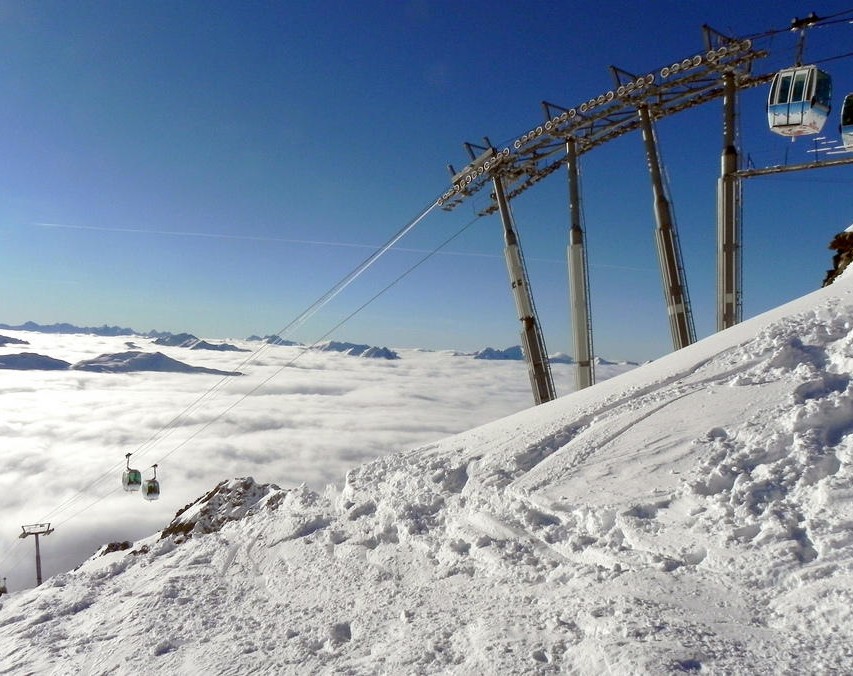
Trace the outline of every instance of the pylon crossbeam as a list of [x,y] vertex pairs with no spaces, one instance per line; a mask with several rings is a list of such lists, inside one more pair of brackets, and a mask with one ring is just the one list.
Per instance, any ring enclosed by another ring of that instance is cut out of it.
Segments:
[[[634,80],[632,85],[620,85],[617,89],[595,97],[577,107],[568,109],[549,102],[543,103],[547,114],[559,108],[563,112],[519,137],[510,145],[496,152],[502,155],[501,161],[486,167],[473,161],[454,177],[453,186],[439,201],[443,209],[450,211],[489,184],[491,177],[498,174],[517,184],[507,195],[511,198],[518,186],[529,187],[556,169],[541,163],[557,155],[561,165],[565,160],[564,142],[568,137],[576,138],[579,155],[587,152],[596,146],[637,129],[635,114],[638,105],[646,105],[655,120],[707,102],[723,95],[722,72],[733,72],[738,89],[755,86],[769,80],[772,74],[751,76],[752,65],[755,60],[767,56],[766,52],[752,50],[750,41],[735,43],[725,55],[704,61],[695,66],[694,62],[706,58],[699,54],[661,69],[660,74],[679,64],[690,63],[681,70],[668,72],[666,77],[653,73]],[[493,213],[498,209],[493,203],[480,214]]]

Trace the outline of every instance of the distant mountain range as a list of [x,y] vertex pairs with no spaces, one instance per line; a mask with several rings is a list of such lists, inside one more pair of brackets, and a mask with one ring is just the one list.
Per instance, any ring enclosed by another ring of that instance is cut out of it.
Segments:
[[72,365],[66,361],[30,352],[0,356],[0,369],[11,370],[68,370]]
[[[524,360],[524,354],[521,345],[517,345],[501,350],[488,347],[476,352],[472,355],[474,359],[491,360],[502,360],[519,361]],[[549,356],[550,363],[560,363],[571,364],[575,362],[570,355],[560,352]]]
[[201,367],[195,367],[171,358],[159,352],[128,351],[123,353],[105,354],[95,358],[81,361],[74,364],[64,361],[35,353],[27,352],[9,355],[0,355],[0,369],[15,370],[75,370],[106,373],[120,373],[145,371],[183,373],[199,373],[226,376],[244,375],[239,372],[233,372]]
[[[27,331],[56,334],[64,333],[106,336],[138,336],[154,338],[154,344],[171,347],[181,347],[195,350],[238,351],[245,352],[249,350],[226,343],[212,344],[189,333],[172,333],[153,330],[148,332],[140,332],[130,328],[104,325],[100,327],[81,327],[66,323],[59,323],[44,325],[29,321],[20,325],[11,325],[0,323],[0,329]],[[400,358],[398,354],[389,348],[334,341],[327,341],[316,345],[312,348],[321,351],[334,351],[353,356],[394,360]],[[462,356],[470,356],[475,359],[490,360],[520,361],[525,359],[520,344],[503,349],[488,347],[473,353],[458,353]],[[272,345],[301,346],[301,343],[284,339],[277,335],[269,335],[262,337],[252,334],[246,340],[254,342],[265,342]],[[565,353],[560,352],[549,356],[551,363],[575,364],[572,357]],[[18,339],[0,336],[0,347],[7,344],[28,344]],[[596,356],[595,363],[601,365],[608,365],[616,363]],[[618,363],[636,365],[636,362],[627,361]]]
[[156,345],[176,347],[183,347],[194,350],[234,351],[245,352],[249,352],[250,350],[225,343],[219,344],[212,344],[187,333],[165,335],[157,338],[153,341]]
[[[202,349],[220,351],[251,351],[225,343],[219,344],[212,344],[188,333],[175,334],[153,330],[146,333],[140,332],[130,328],[104,325],[100,327],[81,327],[66,323],[57,323],[50,325],[44,325],[29,321],[23,324],[14,326],[0,323],[0,330],[13,330],[28,331],[52,334],[83,334],[112,337],[123,336],[139,336],[151,338],[155,338],[154,344],[163,346],[184,347],[197,350]],[[26,344],[26,341],[0,336],[0,344],[16,342]]]
[[129,328],[124,328],[116,326],[110,326],[104,325],[100,327],[80,327],[66,323],[57,323],[50,325],[42,325],[29,321],[19,325],[11,325],[0,323],[0,329],[11,330],[32,331],[36,332],[60,334],[65,333],[78,333],[105,336],[141,335],[146,336],[164,335],[155,331],[147,333],[141,333]]
[[[81,327],[66,323],[58,323],[50,325],[43,325],[29,321],[20,325],[11,325],[0,323],[0,329],[38,332],[53,334],[85,334],[103,336],[138,336],[154,338],[154,345],[170,347],[181,347],[196,350],[235,351],[246,352],[250,350],[225,343],[219,344],[212,344],[189,333],[174,334],[169,332],[150,331],[145,333],[117,326]],[[392,360],[399,359],[399,355],[386,347],[376,347],[367,345],[334,341],[327,341],[316,345],[313,348],[320,351],[333,351],[366,358],[376,358]],[[248,341],[262,341],[269,344],[300,347],[300,343],[284,339],[276,335],[269,335],[263,338],[253,335],[247,338]],[[13,343],[20,344],[28,344],[24,341],[9,337],[0,336],[0,346]]]
[[[492,360],[524,360],[523,348],[517,345],[501,350],[489,347],[469,355],[475,359]],[[552,363],[575,364],[575,360],[569,355],[562,352],[549,355],[549,361]],[[638,366],[639,362],[627,361],[614,362],[600,357],[595,357],[593,361],[595,365],[621,365]]]
[[488,347],[473,354],[473,359],[496,360],[523,360],[524,356],[521,346],[513,346],[502,350],[500,350]]
[[395,360],[400,358],[397,353],[385,347],[374,347],[362,344],[357,344],[333,341],[329,341],[315,345],[313,349],[320,351],[329,351],[340,352],[348,355],[369,358],[377,358],[391,360]]
[[0,335],[0,347],[4,346],[8,344],[25,345],[29,344],[27,341],[11,337],[5,336]]
[[147,371],[185,373],[201,373],[228,376],[236,376],[244,374],[235,371],[231,372],[215,369],[192,366],[171,358],[159,352],[128,351],[123,353],[105,354],[95,358],[76,363],[71,368],[75,370],[116,373],[121,372]]
[[248,341],[259,342],[263,341],[264,342],[275,345],[292,346],[299,346],[301,343],[285,339],[277,335],[269,335],[262,338],[256,335],[252,335],[247,338]]

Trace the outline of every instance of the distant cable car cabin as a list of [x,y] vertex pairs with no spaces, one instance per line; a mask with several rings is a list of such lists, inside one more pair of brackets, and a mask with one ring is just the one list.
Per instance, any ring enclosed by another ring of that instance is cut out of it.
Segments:
[[153,464],[154,475],[152,479],[146,479],[142,484],[142,494],[145,499],[150,501],[157,500],[160,494],[160,488],[156,476],[157,464]]
[[842,107],[841,116],[840,131],[843,145],[846,150],[853,151],[853,93],[849,93],[845,98]]
[[794,137],[819,133],[823,127],[831,109],[831,76],[813,65],[808,66],[797,66],[781,70],[775,75],[771,85],[767,107],[768,121],[771,131],[784,136]]
[[125,491],[131,492],[140,490],[142,483],[142,475],[140,471],[129,466],[129,458],[132,453],[126,453],[126,459],[127,467],[122,476],[123,487]]

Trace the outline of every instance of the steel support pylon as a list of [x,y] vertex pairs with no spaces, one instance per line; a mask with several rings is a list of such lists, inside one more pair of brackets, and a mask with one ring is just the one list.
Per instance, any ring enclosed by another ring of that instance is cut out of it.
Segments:
[[581,215],[578,160],[576,142],[570,137],[567,141],[567,159],[570,221],[569,238],[567,253],[569,280],[570,310],[571,314],[576,366],[576,386],[578,390],[591,386],[594,382],[593,348],[588,281],[587,261]]
[[678,350],[694,342],[695,334],[678,239],[670,202],[665,193],[653,125],[648,107],[642,104],[638,110],[653,190],[655,218],[657,223],[656,239],[661,275],[674,349]]
[[519,318],[522,324],[521,335],[522,343],[535,403],[539,404],[554,400],[556,396],[546,348],[536,317],[532,296],[519,242],[514,229],[501,177],[497,175],[493,177],[495,195],[504,229],[506,263]]
[[40,550],[39,535],[48,535],[55,530],[48,524],[37,524],[22,526],[22,532],[19,537],[23,539],[31,535],[35,537],[36,572],[37,586],[42,585],[42,574]]
[[738,168],[738,150],[736,144],[736,100],[737,90],[733,73],[727,71],[723,76],[724,91],[723,102],[724,113],[723,134],[723,148],[721,156],[721,175],[718,181],[717,202],[717,331],[724,330],[740,322],[742,318],[741,205],[741,191],[740,178],[737,174]]

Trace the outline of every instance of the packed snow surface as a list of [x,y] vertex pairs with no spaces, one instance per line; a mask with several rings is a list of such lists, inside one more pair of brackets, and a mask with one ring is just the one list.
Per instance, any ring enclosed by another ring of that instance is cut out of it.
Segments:
[[796,674],[853,672],[853,443],[853,325],[853,278],[848,274],[826,289],[599,385],[434,443],[381,458],[350,471],[341,489],[282,488],[245,478],[225,481],[183,510],[167,528],[125,549],[94,557],[72,572],[54,576],[38,588],[4,597],[0,615],[0,662],[5,673],[293,673],[407,674],[632,673]]

